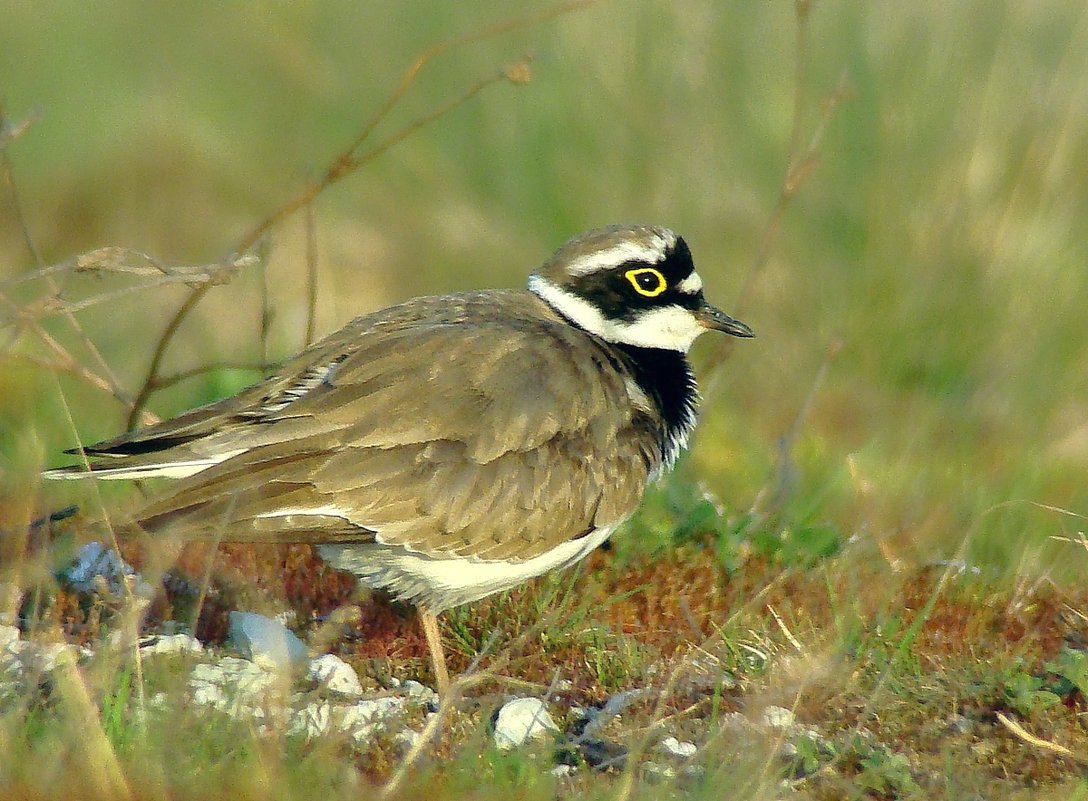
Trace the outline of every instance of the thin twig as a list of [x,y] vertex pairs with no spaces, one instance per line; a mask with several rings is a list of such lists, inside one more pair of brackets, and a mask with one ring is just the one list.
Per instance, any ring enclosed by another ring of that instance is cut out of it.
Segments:
[[[378,145],[362,157],[356,157],[349,153],[341,155],[323,177],[275,212],[243,238],[236,252],[250,248],[270,229],[313,201],[318,195],[334,183],[342,179],[424,126],[474,97],[485,88],[505,78],[505,73],[500,72],[479,82],[460,97],[445,104],[408,125]],[[141,410],[154,390],[153,385],[168,347],[184,320],[206,294],[210,286],[206,284],[195,289],[171,320],[157,344],[145,382],[136,398],[133,411]],[[130,414],[129,429],[134,425]]]
[[[276,225],[310,203],[325,189],[353,172],[423,126],[469,100],[502,77],[514,84],[526,83],[528,74],[527,59],[506,69],[500,75],[489,78],[473,87],[463,96],[409,125],[363,155],[356,153],[413,84],[421,70],[436,57],[448,51],[519,29],[537,25],[557,17],[595,4],[599,0],[568,0],[532,14],[511,18],[490,27],[439,43],[420,54],[404,73],[399,84],[346,149],[335,158],[320,179],[312,183],[243,236],[235,248],[234,253],[245,253]],[[157,344],[143,385],[137,394],[128,423],[129,429],[153,392],[152,385],[159,372],[166,351],[184,321],[208,291],[208,285],[196,288],[170,320]]]
[[804,655],[805,649],[788,628],[781,617],[771,604],[767,603],[766,607],[782,633],[799,654]]
[[13,142],[24,134],[43,117],[43,113],[40,108],[32,109],[20,120],[12,122],[7,118],[5,107],[0,102],[0,150],[5,149]]
[[353,143],[352,147],[340,154],[322,176],[273,213],[244,236],[236,247],[235,252],[244,252],[255,245],[268,231],[310,203],[326,189],[348,176],[401,142],[416,131],[467,102],[489,86],[509,79],[506,68],[479,81],[460,96],[450,100],[405,126],[361,155],[354,153],[361,142]]
[[748,512],[753,518],[762,516],[765,512],[764,506],[769,497],[777,502],[787,486],[791,470],[793,448],[802,431],[803,425],[812,407],[815,398],[825,379],[831,363],[842,347],[842,340],[835,340],[826,350],[824,359],[787,433],[780,438],[778,458],[767,480],[757,494]]
[[256,261],[253,256],[247,255],[214,264],[196,265],[173,265],[167,264],[146,253],[130,248],[107,246],[83,253],[59,263],[43,266],[33,271],[19,275],[0,283],[0,290],[65,273],[113,273],[140,276],[167,276],[179,282],[188,282],[194,285],[209,282],[228,283],[235,273]]
[[262,363],[268,363],[268,340],[274,315],[274,311],[270,305],[268,282],[268,259],[262,259],[259,271],[259,288],[260,306],[259,329],[258,333],[259,353]]
[[307,347],[313,343],[315,337],[318,288],[318,250],[316,216],[314,205],[309,203],[306,208],[305,226],[306,230],[306,283],[307,311],[304,346]]
[[790,154],[787,170],[778,198],[762,234],[759,247],[746,275],[734,307],[739,311],[744,309],[757,277],[766,266],[777,240],[787,210],[819,161],[823,138],[836,110],[852,94],[845,72],[841,76],[836,87],[824,100],[821,116],[803,152]]
[[126,429],[130,430],[134,428],[141,413],[154,390],[154,384],[158,377],[162,362],[169,344],[179,327],[186,317],[199,302],[208,289],[208,285],[203,285],[189,295],[172,318],[157,343],[145,381],[137,395],[133,401],[129,416],[126,421]]
[[[28,222],[22,208],[20,196],[14,178],[14,173],[6,147],[0,149],[0,171],[7,186],[15,216],[28,251],[39,268],[44,266],[44,259],[31,234]],[[107,386],[110,393],[124,404],[127,396],[113,372],[99,350],[91,339],[84,331],[77,318],[71,313],[66,313],[64,317],[97,363],[103,374],[95,378]],[[52,347],[73,363],[76,361],[67,350],[49,336]],[[52,278],[47,278],[50,290],[55,294],[60,292]],[[32,323],[39,336],[45,334],[44,330],[36,322]],[[0,129],[4,126],[3,108],[0,108]],[[86,375],[95,375],[84,368]],[[21,130],[26,130],[27,124]]]
[[[762,232],[758,248],[743,281],[732,310],[739,314],[743,313],[758,276],[764,270],[777,243],[786,212],[800,189],[818,162],[824,134],[837,109],[851,94],[845,71],[841,76],[837,86],[824,100],[820,117],[807,143],[802,146],[807,87],[806,83],[808,24],[816,0],[795,0],[796,35],[795,44],[795,77],[793,111],[789,151],[785,175],[776,201]],[[705,393],[709,398],[718,385],[722,366],[732,353],[736,343],[730,337],[724,337],[707,361],[709,373]]]
[[1037,737],[1026,730],[1017,722],[1008,717],[1001,712],[996,712],[996,716],[999,722],[1015,736],[1028,744],[1041,749],[1070,759],[1082,765],[1088,765],[1088,757],[1079,755],[1062,745]]
[[439,735],[445,719],[456,704],[463,690],[474,683],[479,665],[484,655],[489,652],[497,640],[499,632],[495,631],[491,635],[465,672],[451,683],[445,695],[440,698],[438,711],[429,717],[427,724],[392,776],[380,790],[376,797],[381,801],[390,797],[399,789],[408,773],[413,769],[425,751]]
[[261,362],[243,362],[219,361],[180,371],[172,375],[158,378],[153,386],[156,391],[173,386],[183,381],[196,377],[221,370],[241,370],[261,373],[268,368],[268,364]]
[[[24,361],[34,365],[71,374],[110,395],[126,407],[131,406],[132,402],[115,381],[111,383],[108,379],[92,371],[82,364],[32,317],[22,317],[18,320],[31,330],[46,347],[54,354],[56,362],[27,355],[6,354],[6,358]],[[150,412],[145,411],[141,418],[145,424],[157,422],[158,418]],[[0,301],[15,305],[10,299],[0,294]],[[15,337],[5,348],[13,347],[17,341]]]

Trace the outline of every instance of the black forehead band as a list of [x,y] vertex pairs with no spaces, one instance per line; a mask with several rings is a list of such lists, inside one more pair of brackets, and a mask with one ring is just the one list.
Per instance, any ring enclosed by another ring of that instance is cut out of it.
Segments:
[[662,272],[670,286],[687,278],[695,269],[690,251],[686,243],[682,238],[678,238],[675,245],[666,252],[664,257],[661,261],[649,262],[638,259],[629,260],[622,265],[624,270],[652,267]]

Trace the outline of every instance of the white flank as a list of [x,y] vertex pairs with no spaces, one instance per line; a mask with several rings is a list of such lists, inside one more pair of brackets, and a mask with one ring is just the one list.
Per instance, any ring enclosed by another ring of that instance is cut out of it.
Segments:
[[591,274],[597,271],[611,269],[628,261],[638,261],[654,264],[662,261],[668,249],[675,245],[675,234],[662,232],[654,235],[646,242],[621,242],[609,248],[587,254],[571,261],[566,269],[569,274],[576,277]]
[[606,540],[612,533],[615,527],[598,528],[580,539],[568,541],[536,557],[520,562],[493,561],[465,559],[422,558],[408,551],[397,557],[398,567],[421,578],[429,585],[454,590],[490,587],[505,589],[555,569],[570,565],[582,559]]
[[706,331],[689,310],[677,305],[664,306],[642,312],[632,323],[607,319],[597,307],[584,299],[559,287],[538,275],[532,275],[529,281],[528,288],[564,316],[582,328],[610,342],[642,347],[672,350],[686,352],[697,337]]
[[315,507],[296,507],[277,509],[260,514],[255,517],[260,518],[272,518],[292,516],[296,515],[303,516],[329,516],[342,518],[346,520],[349,519],[348,513],[331,504]]
[[[379,555],[368,548],[349,545],[318,545],[318,552],[338,568],[356,573],[364,583],[379,587],[388,586],[398,595],[427,603],[432,611],[438,611],[475,600],[518,585],[529,579],[553,570],[567,567],[582,559],[599,546],[613,533],[617,525],[594,529],[584,537],[566,542],[536,557],[520,562],[481,559],[472,557],[454,557],[430,556],[393,545]],[[380,532],[376,540],[381,543]]]
[[191,476],[213,466],[241,451],[237,451],[217,458],[131,467],[103,468],[95,467],[91,472],[83,471],[75,471],[65,468],[43,471],[42,476],[48,479],[61,480],[84,479],[89,478],[107,480],[158,478],[183,478]]

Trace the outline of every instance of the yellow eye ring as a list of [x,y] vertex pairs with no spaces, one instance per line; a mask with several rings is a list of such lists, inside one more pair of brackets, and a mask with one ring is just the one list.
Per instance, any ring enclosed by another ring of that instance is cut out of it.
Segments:
[[656,297],[666,291],[668,287],[666,279],[661,272],[654,268],[644,267],[627,271],[624,276],[639,294],[648,297]]

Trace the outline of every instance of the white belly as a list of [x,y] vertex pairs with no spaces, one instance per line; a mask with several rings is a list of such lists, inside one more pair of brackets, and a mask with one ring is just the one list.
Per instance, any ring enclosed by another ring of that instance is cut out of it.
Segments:
[[566,542],[539,556],[520,562],[495,561],[459,557],[451,558],[436,558],[395,546],[389,546],[378,543],[361,545],[323,545],[318,548],[320,555],[337,568],[355,573],[369,586],[387,589],[400,599],[419,604],[436,613],[513,587],[546,572],[567,567],[582,559],[604,542],[617,526],[595,529],[583,538]]

